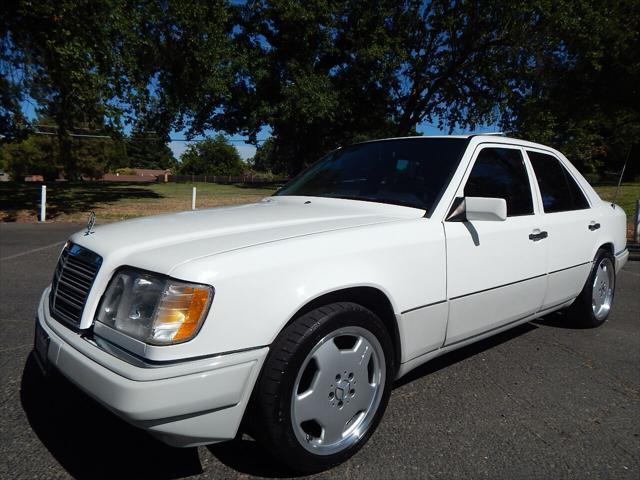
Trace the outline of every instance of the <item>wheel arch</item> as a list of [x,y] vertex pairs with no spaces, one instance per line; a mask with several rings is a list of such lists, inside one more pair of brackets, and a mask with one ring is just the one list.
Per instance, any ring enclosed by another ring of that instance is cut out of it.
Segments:
[[373,286],[354,286],[334,290],[323,294],[310,300],[297,310],[291,317],[287,323],[282,326],[280,332],[298,318],[308,312],[327,304],[339,302],[352,302],[366,308],[376,314],[381,320],[385,326],[391,338],[394,349],[394,361],[396,370],[398,369],[401,361],[402,348],[397,320],[391,301],[385,292]]
[[615,248],[613,242],[608,242],[601,244],[596,251],[600,250],[601,249],[607,250],[612,256],[614,256],[616,252],[615,253]]

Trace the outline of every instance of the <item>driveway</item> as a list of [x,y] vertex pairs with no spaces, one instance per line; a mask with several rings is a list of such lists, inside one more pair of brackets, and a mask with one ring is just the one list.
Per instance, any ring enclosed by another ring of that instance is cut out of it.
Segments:
[[[386,415],[372,439],[354,459],[316,478],[460,478],[524,479],[573,478],[640,478],[640,262],[630,262],[619,275],[615,309],[608,323],[596,330],[567,329],[561,314],[555,314],[434,360],[400,381],[394,389]],[[50,280],[58,254],[66,237],[83,226],[64,224],[0,224],[0,320],[3,328],[0,340],[0,361],[2,418],[0,428],[0,478],[247,478],[251,476],[281,477],[290,475],[277,466],[249,439],[202,448],[176,449],[164,445],[123,422],[61,378],[44,381],[30,356],[36,302]]]

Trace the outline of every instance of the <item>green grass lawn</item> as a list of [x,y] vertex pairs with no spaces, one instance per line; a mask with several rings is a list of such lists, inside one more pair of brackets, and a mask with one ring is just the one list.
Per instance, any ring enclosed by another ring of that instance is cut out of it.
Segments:
[[[640,182],[632,183],[625,183],[627,182],[621,184],[616,203],[623,208],[629,217],[633,215],[635,211],[636,200],[640,198]],[[593,186],[603,200],[608,201],[612,201],[616,191],[616,185],[608,185],[604,186]]]
[[[90,211],[95,211],[99,222],[120,220],[134,217],[187,210],[191,209],[192,186],[197,188],[196,208],[202,208],[255,202],[275,192],[275,187],[253,187],[241,185],[226,185],[206,183],[147,183],[91,182],[56,182],[47,184],[47,221],[70,222],[85,221]],[[41,184],[19,184],[11,182],[1,182],[0,187],[0,221],[34,222],[38,220]]]
[[[633,219],[635,214],[636,202],[640,197],[640,182],[626,182],[621,184],[616,201],[616,204],[623,208],[627,216],[627,234],[628,238],[631,238],[633,230]],[[617,185],[603,185],[601,186],[594,186],[594,188],[603,200],[608,201],[612,201],[615,195]]]
[[[275,191],[275,187],[255,187],[240,185],[226,185],[207,183],[148,183],[86,182],[55,182],[47,185],[47,221],[67,222],[84,221],[91,211],[95,211],[100,222],[121,220],[133,217],[188,210],[191,208],[192,187],[197,186],[197,208],[209,208],[217,206],[250,203],[270,195]],[[0,221],[34,222],[38,220],[40,197],[40,184],[19,184],[11,182],[0,182]],[[635,202],[640,196],[640,182],[626,182],[621,185],[616,202],[627,212],[630,233],[635,207]],[[616,185],[602,185],[594,188],[605,201],[612,201],[616,189]]]

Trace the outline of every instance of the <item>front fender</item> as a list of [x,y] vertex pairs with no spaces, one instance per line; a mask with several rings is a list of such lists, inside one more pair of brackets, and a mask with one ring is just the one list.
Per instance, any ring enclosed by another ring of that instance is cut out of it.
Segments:
[[270,344],[297,311],[316,298],[333,291],[359,286],[375,287],[385,293],[396,314],[424,305],[440,301],[446,297],[446,263],[444,235],[441,224],[425,218],[419,218],[367,226],[294,238],[211,256],[178,266],[171,275],[213,285],[216,291],[209,315],[197,337],[190,342],[165,350],[176,356],[195,356],[246,349]]

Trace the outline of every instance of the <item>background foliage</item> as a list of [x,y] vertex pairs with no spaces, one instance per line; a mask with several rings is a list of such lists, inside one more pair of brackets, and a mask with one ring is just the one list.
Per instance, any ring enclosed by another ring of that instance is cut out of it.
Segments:
[[226,140],[224,136],[219,134],[212,138],[208,138],[203,141],[190,145],[186,151],[181,157],[181,162],[178,173],[192,175],[223,176],[238,176],[243,174],[245,167],[236,149]]
[[[629,153],[635,158],[640,128],[640,0],[526,0],[515,2],[492,0],[370,0],[248,1],[164,1],[8,0],[0,24],[0,131],[3,136],[3,163],[14,172],[62,174],[69,178],[98,175],[104,171],[137,166],[176,166],[166,146],[169,132],[180,131],[191,137],[213,131],[245,135],[259,147],[252,164],[255,169],[291,175],[337,146],[372,138],[415,134],[421,125],[431,124],[446,130],[471,130],[496,125],[515,136],[545,143],[563,150],[582,171],[594,177],[619,169]],[[246,168],[232,159],[220,136],[187,150],[180,169],[207,171]],[[47,129],[51,138],[32,137],[43,118],[56,127]],[[28,122],[24,105],[32,105],[38,117]],[[113,140],[88,139],[77,135],[98,133]],[[260,145],[258,135],[267,127],[271,138]],[[638,161],[630,163],[630,175],[638,175]]]

